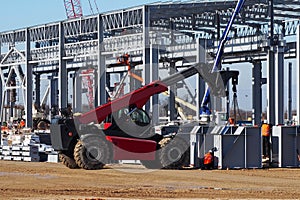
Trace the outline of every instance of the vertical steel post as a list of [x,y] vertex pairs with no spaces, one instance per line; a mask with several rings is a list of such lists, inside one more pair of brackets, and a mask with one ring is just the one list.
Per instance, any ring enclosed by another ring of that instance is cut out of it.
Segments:
[[274,79],[275,87],[275,96],[273,97],[275,100],[275,124],[283,124],[284,122],[284,91],[283,93],[284,87],[284,45],[281,44],[281,41],[277,47],[277,50],[275,54],[275,63],[276,61],[275,68],[275,81]]
[[261,122],[262,104],[262,91],[261,87],[262,81],[262,74],[261,69],[262,71],[262,65],[261,61],[254,61],[252,67],[252,110],[252,124],[255,125],[259,125]]
[[40,86],[41,87],[40,81],[41,83],[40,74],[36,74],[35,77],[35,104],[36,102],[39,106],[41,102],[40,100],[41,90]]
[[106,83],[106,74],[105,55],[104,57],[101,53],[103,52],[104,28],[103,26],[102,15],[99,14],[98,17],[98,67],[97,84],[96,84],[98,87],[96,91],[97,91],[97,95],[94,96],[96,96],[95,103],[98,105],[95,105],[96,107],[101,105],[107,102],[106,91],[105,87]]
[[270,47],[267,51],[268,54],[267,59],[267,101],[268,99],[267,106],[267,118],[269,123],[274,124],[275,124],[275,79],[275,69],[274,46],[274,15],[273,4],[273,0],[268,0],[269,6],[269,15],[269,29]]
[[[173,121],[177,119],[177,113],[175,105],[176,105],[175,98],[177,94],[177,88],[176,83],[173,85],[169,86],[169,115],[170,121]],[[170,63],[169,74],[170,76],[176,73],[177,71],[176,67],[176,63],[175,61],[171,61]]]
[[79,76],[79,73],[75,73],[74,81],[73,96],[73,111],[76,112],[82,112],[82,78],[83,77]]
[[296,48],[297,52],[296,56],[297,55],[296,61],[297,59],[296,74],[296,89],[297,99],[296,97],[297,105],[297,116],[296,120],[298,125],[300,124],[300,27],[298,24],[297,29],[297,43]]
[[288,121],[291,121],[292,119],[292,64],[290,61],[288,64],[287,82],[287,93],[288,91],[287,100],[287,117]]
[[[143,68],[144,66],[143,72],[144,84],[146,84],[150,83],[151,80],[150,75],[150,66],[149,68],[150,62],[150,46],[149,48],[150,42],[149,36],[150,28],[150,14],[149,7],[145,5],[143,8]],[[149,102],[145,105],[145,109],[148,113],[151,109],[151,106]]]
[[33,82],[32,65],[29,63],[30,59],[30,36],[29,29],[26,29],[25,38],[25,56],[26,62],[25,60],[26,85],[25,98],[26,104],[25,104],[26,126],[29,127],[33,127],[32,109],[33,95]]
[[67,70],[66,61],[64,60],[65,52],[64,46],[65,42],[64,31],[64,27],[63,22],[60,22],[59,25],[59,61],[58,80],[59,100],[58,105],[59,103],[59,108],[66,108],[68,103],[67,92],[68,94],[68,81]]
[[[196,119],[198,119],[199,121],[200,113],[201,102],[204,97],[206,88],[205,88],[206,86],[205,81],[201,78],[199,74],[197,74],[196,90],[197,95],[196,96],[196,109],[197,107],[196,114]],[[197,47],[197,53],[196,62],[199,63],[205,63],[206,61],[206,52],[207,40],[203,39],[197,39],[197,44],[196,49]]]
[[[150,65],[151,81],[158,80],[159,80],[159,49],[158,45],[151,45],[150,48]],[[159,96],[158,94],[154,94],[151,99],[152,113],[152,122],[155,126],[156,125],[159,123]]]

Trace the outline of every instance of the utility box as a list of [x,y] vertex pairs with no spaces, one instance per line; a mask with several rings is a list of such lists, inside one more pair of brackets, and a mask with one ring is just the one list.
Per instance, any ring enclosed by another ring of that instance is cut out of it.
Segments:
[[218,167],[220,169],[225,169],[230,168],[228,169],[249,168],[262,168],[261,149],[261,139],[260,128],[256,127],[223,127],[218,135],[214,133],[214,145],[218,150],[214,154],[217,159]]
[[273,126],[272,129],[272,162],[274,166],[283,167],[299,167],[300,165],[300,139],[299,126]]

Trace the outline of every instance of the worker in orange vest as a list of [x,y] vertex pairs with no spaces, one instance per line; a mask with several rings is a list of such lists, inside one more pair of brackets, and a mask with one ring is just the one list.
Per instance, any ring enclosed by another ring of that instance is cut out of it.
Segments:
[[267,123],[267,120],[264,120],[261,126],[261,131],[263,142],[263,159],[270,159],[270,143],[271,129],[271,125]]
[[214,157],[213,152],[212,150],[208,150],[210,151],[204,155],[203,161],[204,165],[204,169],[213,169],[214,165]]

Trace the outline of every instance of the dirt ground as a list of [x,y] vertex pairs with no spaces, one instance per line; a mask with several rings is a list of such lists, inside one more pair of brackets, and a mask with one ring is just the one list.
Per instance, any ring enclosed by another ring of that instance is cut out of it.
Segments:
[[139,165],[113,165],[101,170],[90,171],[79,169],[68,169],[60,163],[36,163],[22,162],[0,161],[0,199],[59,199],[88,200],[93,199],[97,200],[112,199],[198,199],[276,199],[295,199],[300,198],[300,169],[281,169],[277,168],[269,169],[227,170],[160,170],[150,171]]

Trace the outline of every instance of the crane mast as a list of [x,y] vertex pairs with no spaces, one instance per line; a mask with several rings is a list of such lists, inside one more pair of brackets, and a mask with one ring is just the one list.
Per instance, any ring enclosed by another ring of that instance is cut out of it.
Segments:
[[66,10],[67,18],[70,19],[81,17],[83,16],[83,14],[80,0],[64,0],[64,5]]

